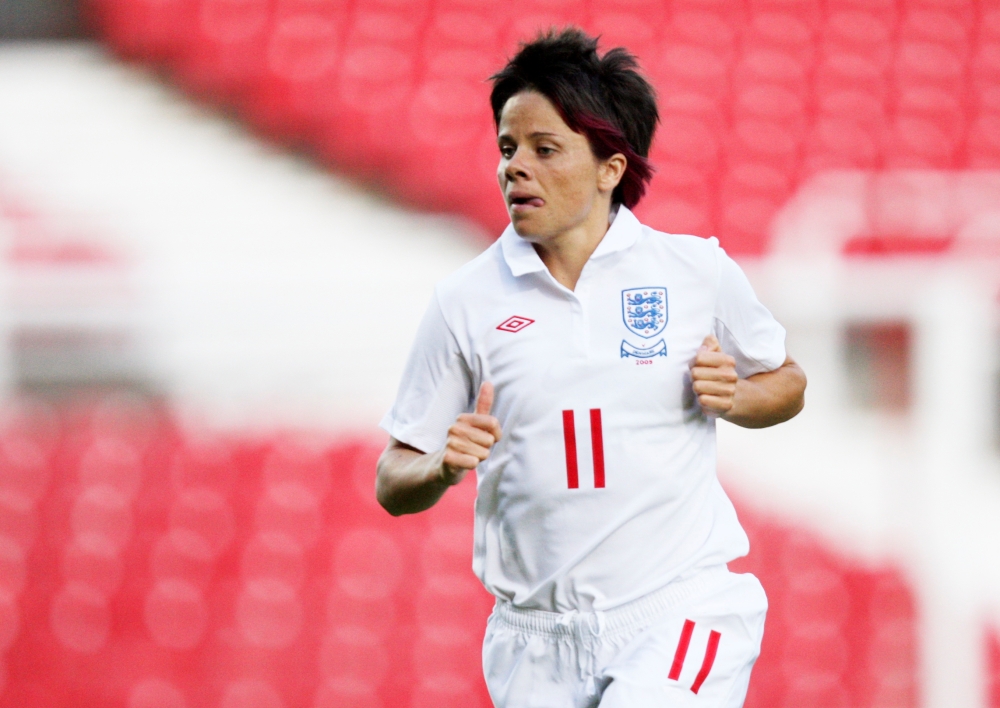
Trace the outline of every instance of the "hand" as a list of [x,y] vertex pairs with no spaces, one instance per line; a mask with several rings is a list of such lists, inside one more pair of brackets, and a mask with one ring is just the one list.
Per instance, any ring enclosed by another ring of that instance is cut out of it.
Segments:
[[691,366],[692,387],[704,412],[710,415],[723,416],[733,408],[738,379],[734,358],[722,352],[719,342],[713,335],[709,335],[703,341]]
[[479,391],[474,413],[459,415],[448,431],[447,443],[444,449],[441,464],[441,475],[443,480],[449,484],[456,484],[464,478],[465,474],[487,458],[492,447],[501,438],[501,429],[498,419],[490,415],[494,396],[493,384],[484,381]]

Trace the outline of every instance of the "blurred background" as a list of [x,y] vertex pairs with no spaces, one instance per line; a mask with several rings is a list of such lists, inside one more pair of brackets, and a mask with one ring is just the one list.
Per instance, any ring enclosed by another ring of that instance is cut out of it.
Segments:
[[551,26],[575,24],[635,53],[659,92],[662,121],[651,155],[657,174],[637,214],[659,230],[718,237],[789,332],[788,347],[810,376],[807,410],[790,424],[751,432],[720,423],[720,474],[751,537],[752,553],[732,566],[760,576],[772,605],[747,708],[1000,708],[1000,5],[994,0],[177,0],[0,0],[0,707],[111,706],[126,708],[488,708],[478,652],[491,601],[470,572],[473,484],[463,483],[426,515],[393,520],[373,502],[374,463],[385,439],[375,425],[392,401],[407,350],[434,283],[485,248],[507,223],[494,175],[497,159],[485,80],[522,41]]

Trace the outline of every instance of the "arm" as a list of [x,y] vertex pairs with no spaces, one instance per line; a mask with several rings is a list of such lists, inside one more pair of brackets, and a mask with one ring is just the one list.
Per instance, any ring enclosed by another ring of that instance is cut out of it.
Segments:
[[468,472],[487,458],[492,447],[501,435],[499,421],[490,414],[493,400],[493,384],[483,382],[474,413],[460,415],[449,429],[446,446],[437,452],[425,453],[392,437],[377,463],[376,499],[393,516],[416,513],[430,508],[440,499],[449,487],[460,482]]
[[692,386],[704,411],[716,415],[737,425],[749,428],[763,428],[787,421],[799,413],[804,405],[805,373],[790,357],[777,369],[741,379],[737,377],[734,358],[722,352],[717,339],[710,335],[704,341],[692,365]]

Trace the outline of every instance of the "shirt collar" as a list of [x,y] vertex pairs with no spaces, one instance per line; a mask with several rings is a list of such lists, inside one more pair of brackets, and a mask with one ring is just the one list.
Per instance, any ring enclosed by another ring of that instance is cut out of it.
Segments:
[[[592,255],[590,259],[599,258],[628,248],[636,242],[641,232],[641,224],[631,211],[622,205],[618,205],[617,214],[613,213],[611,225]],[[500,244],[503,256],[515,277],[544,270],[545,266],[530,242],[518,236],[512,225],[508,225],[500,238]]]

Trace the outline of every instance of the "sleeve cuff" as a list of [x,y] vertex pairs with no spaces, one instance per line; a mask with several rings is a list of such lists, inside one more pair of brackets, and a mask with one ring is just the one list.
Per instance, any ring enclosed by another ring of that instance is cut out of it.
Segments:
[[438,437],[420,429],[419,425],[404,425],[395,420],[390,411],[380,420],[379,427],[395,439],[424,453],[436,452],[442,445]]

